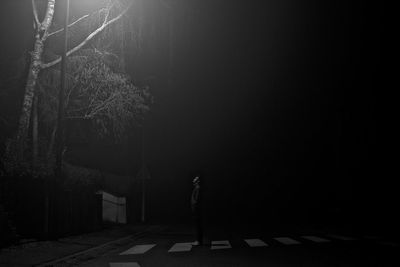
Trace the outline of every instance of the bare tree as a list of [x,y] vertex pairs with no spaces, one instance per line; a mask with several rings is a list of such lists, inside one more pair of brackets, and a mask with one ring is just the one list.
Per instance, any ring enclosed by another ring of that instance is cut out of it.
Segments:
[[[65,29],[60,29],[50,32],[52,28],[56,2],[60,0],[47,0],[47,4],[43,19],[40,21],[38,8],[36,0],[31,0],[34,20],[35,35],[34,36],[35,40],[30,63],[23,101],[15,143],[18,147],[16,152],[22,157],[26,142],[32,109],[38,77],[41,71],[56,65],[61,61],[61,57],[57,57],[49,62],[44,61],[45,44],[49,37],[54,36]],[[82,48],[89,43],[92,39],[111,25],[120,20],[130,7],[132,5],[132,1],[125,2],[125,4],[117,0],[107,0],[104,8],[96,12],[102,15],[102,21],[97,27],[88,34],[86,38],[68,51],[66,56],[69,56]],[[82,21],[88,18],[89,13],[72,22],[68,27],[72,27]]]
[[[66,108],[66,113],[67,119],[90,119],[96,130],[97,137],[101,138],[106,136],[111,138],[116,142],[120,142],[126,135],[129,126],[140,123],[144,115],[149,109],[149,105],[152,101],[148,86],[138,86],[134,85],[131,79],[124,73],[122,60],[116,54],[95,48],[87,48],[80,51],[68,59],[67,70],[68,85],[64,104]],[[49,149],[53,147],[55,127],[56,125],[57,90],[53,90],[59,87],[60,73],[59,69],[49,69],[40,76],[38,81],[40,98],[41,103],[40,116],[44,124],[49,125],[45,128],[54,128],[49,138]]]

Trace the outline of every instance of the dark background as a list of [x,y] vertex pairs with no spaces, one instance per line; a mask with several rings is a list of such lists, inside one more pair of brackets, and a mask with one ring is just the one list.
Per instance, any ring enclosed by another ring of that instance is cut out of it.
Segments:
[[[133,133],[130,142],[119,147],[108,146],[97,147],[86,165],[122,174],[135,175],[139,165],[141,147],[152,177],[148,184],[148,219],[153,222],[166,221],[184,222],[190,219],[190,205],[191,181],[196,171],[202,171],[205,179],[205,199],[208,221],[214,223],[236,222],[240,224],[248,223],[345,225],[357,229],[396,230],[396,194],[394,177],[388,176],[387,155],[383,148],[383,136],[380,132],[380,99],[386,86],[383,71],[381,36],[383,4],[371,5],[365,1],[296,1],[292,0],[268,1],[177,1],[172,12],[175,17],[174,63],[172,72],[168,78],[168,15],[154,0],[144,4],[148,16],[158,28],[158,38],[147,39],[142,55],[136,56],[134,45],[126,47],[128,72],[139,81],[151,76],[150,86],[156,101],[145,121],[142,146],[140,129]],[[30,1],[2,1],[1,30],[1,71],[3,80],[10,75],[8,64],[16,59],[31,43],[31,18]],[[1,98],[1,106],[6,102],[8,109],[2,108],[2,113],[16,117],[12,110],[19,105],[21,92],[15,92],[13,100]],[[12,126],[6,126],[5,131],[11,132]],[[135,16],[134,8],[129,15]]]

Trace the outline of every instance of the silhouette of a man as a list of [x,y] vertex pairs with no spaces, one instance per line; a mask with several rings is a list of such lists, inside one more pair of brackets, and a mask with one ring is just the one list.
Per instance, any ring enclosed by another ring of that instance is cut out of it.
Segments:
[[202,245],[203,243],[203,236],[202,215],[202,197],[200,185],[200,176],[196,176],[193,180],[193,186],[194,186],[191,197],[191,205],[196,225],[196,241],[192,244],[195,245]]

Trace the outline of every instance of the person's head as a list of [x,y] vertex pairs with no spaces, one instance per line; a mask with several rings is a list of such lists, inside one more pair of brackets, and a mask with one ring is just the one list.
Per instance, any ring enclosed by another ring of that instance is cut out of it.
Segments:
[[200,176],[196,175],[194,179],[193,180],[193,185],[198,186],[196,185],[200,185]]

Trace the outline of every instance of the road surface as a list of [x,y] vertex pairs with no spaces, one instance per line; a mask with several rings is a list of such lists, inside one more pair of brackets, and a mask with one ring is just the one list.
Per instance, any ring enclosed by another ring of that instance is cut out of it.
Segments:
[[183,266],[224,266],[228,267],[241,266],[245,267],[256,266],[400,266],[399,253],[399,243],[395,240],[377,236],[362,236],[325,233],[308,233],[291,234],[256,233],[252,231],[232,234],[222,228],[209,232],[205,246],[192,246],[194,235],[192,231],[178,227],[167,227],[162,230],[148,233],[138,238],[128,240],[124,243],[110,248],[95,255],[89,255],[65,263],[59,266],[86,266],[129,267],[172,266],[176,267]]

